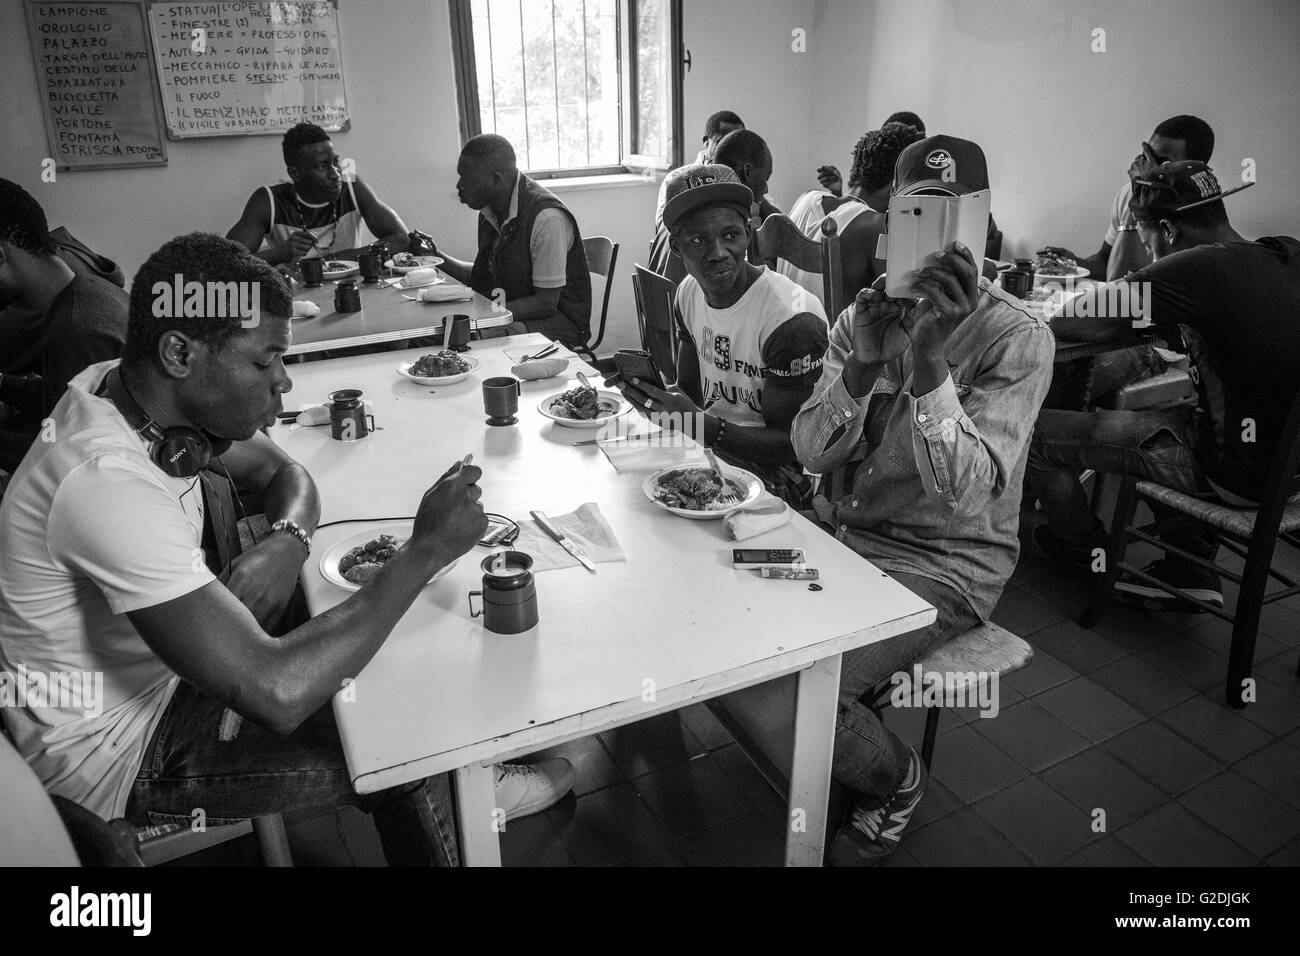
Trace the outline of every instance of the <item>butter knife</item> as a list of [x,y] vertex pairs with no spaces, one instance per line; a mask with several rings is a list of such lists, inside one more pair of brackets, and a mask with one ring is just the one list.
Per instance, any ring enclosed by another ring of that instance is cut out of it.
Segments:
[[547,535],[551,537],[572,556],[580,562],[589,572],[596,573],[596,569],[593,562],[581,552],[553,522],[544,513],[536,511],[530,511],[531,516]]

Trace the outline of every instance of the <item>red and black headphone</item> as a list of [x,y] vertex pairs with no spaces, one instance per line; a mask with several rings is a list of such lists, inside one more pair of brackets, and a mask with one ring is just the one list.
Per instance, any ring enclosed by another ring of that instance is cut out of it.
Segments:
[[109,371],[104,383],[104,389],[132,428],[149,443],[151,460],[167,475],[179,478],[194,477],[206,468],[213,458],[220,455],[230,447],[231,441],[219,439],[200,429],[184,426],[164,428],[148,416],[129,390],[118,366]]

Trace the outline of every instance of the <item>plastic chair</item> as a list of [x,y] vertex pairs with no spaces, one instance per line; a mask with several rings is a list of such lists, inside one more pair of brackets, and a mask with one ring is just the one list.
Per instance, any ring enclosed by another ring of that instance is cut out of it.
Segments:
[[832,324],[843,310],[842,276],[840,242],[837,223],[829,216],[823,219],[820,227],[823,237],[820,241],[811,239],[802,233],[786,215],[774,214],[769,216],[757,232],[756,241],[760,257],[764,260],[783,259],[802,271],[821,274],[823,289],[822,302]]
[[[1106,572],[1094,581],[1089,603],[1077,622],[1087,628],[1096,622],[1120,572],[1129,572],[1143,582],[1185,600],[1233,625],[1224,698],[1233,707],[1242,708],[1253,699],[1247,692],[1262,606],[1300,593],[1300,584],[1271,566],[1278,539],[1300,550],[1300,494],[1295,494],[1300,456],[1300,395],[1296,396],[1279,440],[1272,467],[1267,474],[1260,506],[1256,509],[1232,507],[1190,496],[1153,482],[1139,481],[1128,475],[1122,481],[1107,548]],[[1139,540],[1186,559],[1239,583],[1240,588],[1235,613],[1202,602],[1122,561],[1129,540]],[[1165,543],[1151,533],[1155,524],[1138,527],[1132,524],[1139,498],[1154,503],[1211,528],[1220,544],[1246,560],[1242,575]],[[1270,576],[1279,580],[1285,586],[1271,592],[1266,591]]]
[[603,236],[584,238],[583,243],[590,272],[604,278],[604,290],[597,333],[590,343],[575,350],[580,354],[588,356],[594,365],[596,358],[595,349],[601,344],[605,333],[610,296],[619,247],[619,244]]
[[676,380],[677,329],[674,319],[674,305],[675,287],[670,281],[637,263],[634,267],[633,286],[637,310],[641,347],[650,352],[657,366],[667,379]]

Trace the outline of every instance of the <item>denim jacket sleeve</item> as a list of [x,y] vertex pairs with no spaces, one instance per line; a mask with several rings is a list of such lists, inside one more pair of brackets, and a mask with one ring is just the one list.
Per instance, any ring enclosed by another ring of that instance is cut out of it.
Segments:
[[821,377],[815,390],[796,416],[791,427],[791,440],[798,460],[809,473],[825,474],[848,459],[862,436],[867,410],[872,397],[880,391],[895,391],[898,385],[891,383],[887,370],[883,371],[867,395],[857,399],[850,395],[843,381],[843,371],[851,349],[849,323],[852,313],[851,309],[844,312],[831,330]]
[[970,517],[979,513],[1004,492],[1030,440],[1041,403],[1050,384],[1055,346],[1051,331],[1044,326],[1024,325],[1004,333],[982,356],[965,399],[960,399],[951,375],[936,389],[918,398],[908,394],[902,399],[912,430],[912,447],[917,469],[928,497],[940,503],[956,517]]

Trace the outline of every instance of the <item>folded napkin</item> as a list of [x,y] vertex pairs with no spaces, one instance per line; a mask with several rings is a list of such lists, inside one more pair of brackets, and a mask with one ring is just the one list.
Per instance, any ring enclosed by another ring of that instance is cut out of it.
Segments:
[[730,514],[723,520],[724,530],[734,540],[740,541],[778,528],[791,521],[792,509],[783,501],[765,491],[754,503]]
[[[625,557],[612,530],[595,503],[585,503],[572,513],[561,515],[547,515],[572,544],[594,563],[626,561]],[[521,533],[511,549],[529,554],[533,559],[533,572],[580,566],[578,562],[530,518],[519,522]]]
[[294,300],[292,304],[292,318],[312,317],[320,313],[321,309],[317,304],[308,300]]
[[424,287],[418,290],[418,299],[423,302],[444,302],[467,301],[472,298],[472,291],[465,286],[448,282]]
[[708,464],[700,445],[682,436],[664,432],[650,432],[601,441],[597,445],[618,473],[659,470],[664,468]]

